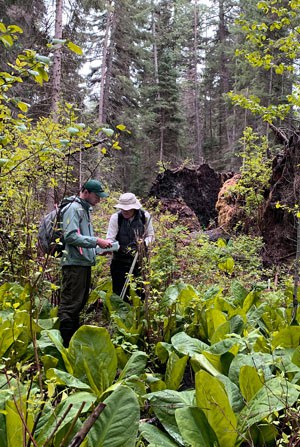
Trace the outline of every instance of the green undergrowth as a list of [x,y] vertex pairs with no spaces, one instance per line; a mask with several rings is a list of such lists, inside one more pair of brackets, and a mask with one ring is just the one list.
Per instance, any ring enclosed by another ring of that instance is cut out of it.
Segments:
[[202,446],[206,447],[267,446],[297,445],[300,439],[296,422],[299,413],[300,355],[299,346],[300,328],[296,321],[291,326],[293,307],[293,282],[286,272],[276,279],[272,270],[264,270],[261,260],[262,241],[244,236],[212,242],[203,234],[191,236],[185,228],[174,225],[170,216],[162,216],[165,225],[157,225],[157,240],[144,261],[144,301],[139,298],[138,281],[131,281],[131,294],[128,304],[112,293],[108,270],[109,258],[101,257],[94,272],[94,287],[82,318],[82,325],[73,337],[68,349],[63,347],[58,327],[57,307],[50,304],[49,296],[55,288],[50,280],[36,288],[14,282],[3,283],[0,288],[0,331],[1,371],[0,446],[7,447],[23,445],[64,447],[68,445],[101,402],[105,405],[81,446]]

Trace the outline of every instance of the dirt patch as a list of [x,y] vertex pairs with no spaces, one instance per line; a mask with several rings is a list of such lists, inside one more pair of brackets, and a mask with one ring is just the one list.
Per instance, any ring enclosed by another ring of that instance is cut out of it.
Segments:
[[217,220],[217,211],[215,207],[220,189],[225,180],[233,176],[233,173],[223,174],[216,172],[207,164],[203,164],[195,167],[183,167],[176,169],[165,171],[157,177],[151,188],[150,195],[162,200],[168,199],[171,200],[182,200],[194,213],[197,217],[199,222],[202,227],[206,227]]

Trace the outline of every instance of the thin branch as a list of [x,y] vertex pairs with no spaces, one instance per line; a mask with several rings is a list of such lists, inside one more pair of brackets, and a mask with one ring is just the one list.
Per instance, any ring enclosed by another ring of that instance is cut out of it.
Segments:
[[60,444],[60,447],[64,447],[65,444],[76,423],[81,413],[83,408],[86,403],[86,402],[83,401],[75,417],[74,418],[72,423],[68,431],[64,437]]
[[57,430],[63,421],[64,420],[71,409],[73,405],[74,404],[70,404],[67,408],[66,410],[54,428],[51,433],[48,437],[43,445],[43,447],[46,447],[48,444],[52,439]]
[[269,126],[273,131],[277,137],[280,143],[283,144],[287,145],[289,143],[289,139],[288,138],[283,131],[282,131],[271,123],[269,123]]
[[[36,429],[39,421],[43,413],[43,410],[45,406],[45,402],[42,402],[41,406],[40,404],[40,408],[37,416],[34,422],[34,423],[33,427],[31,431],[32,435],[34,435]],[[29,438],[28,442],[26,447],[30,447],[31,443],[31,438]]]
[[[8,171],[4,173],[0,173],[0,177],[4,177],[9,176],[21,165],[26,161],[30,160],[32,158],[38,154],[43,151],[44,148],[43,148],[38,149],[38,150],[21,160],[17,163]],[[80,146],[76,149],[65,154],[65,157],[69,157],[77,153],[86,151],[103,143],[109,140],[107,139],[109,138],[104,138],[101,140],[97,140],[96,142],[92,143],[89,144],[88,147],[84,146]]]
[[85,438],[91,428],[98,418],[99,416],[105,408],[106,406],[104,403],[100,402],[92,413],[89,417],[84,423],[82,427],[75,436],[71,442],[68,447],[79,447]]

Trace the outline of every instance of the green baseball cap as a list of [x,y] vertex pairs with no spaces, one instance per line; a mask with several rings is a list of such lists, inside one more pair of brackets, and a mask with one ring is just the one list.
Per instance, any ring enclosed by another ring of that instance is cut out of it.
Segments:
[[104,198],[109,196],[109,194],[105,192],[103,187],[100,181],[94,179],[90,179],[92,180],[88,180],[83,186],[83,189],[87,189],[89,192],[93,192],[99,197]]

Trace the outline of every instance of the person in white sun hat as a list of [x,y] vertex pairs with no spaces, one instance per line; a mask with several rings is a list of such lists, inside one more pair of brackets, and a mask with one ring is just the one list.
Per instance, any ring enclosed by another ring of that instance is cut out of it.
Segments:
[[[146,211],[142,209],[141,203],[133,193],[128,192],[121,195],[118,202],[115,206],[119,211],[113,214],[110,219],[106,237],[111,243],[118,241],[120,246],[119,250],[113,254],[110,268],[111,272],[113,293],[123,297],[128,298],[128,288],[124,292],[124,287],[128,275],[134,262],[137,251],[141,243],[147,246],[154,241],[154,231],[150,214]],[[140,276],[141,272],[140,267],[140,263],[136,261],[132,273],[134,277]]]

